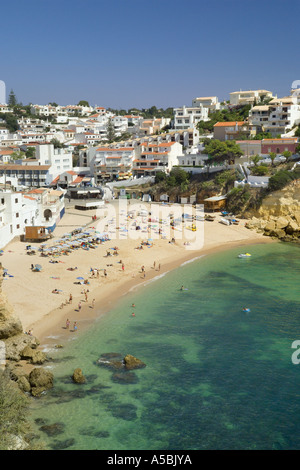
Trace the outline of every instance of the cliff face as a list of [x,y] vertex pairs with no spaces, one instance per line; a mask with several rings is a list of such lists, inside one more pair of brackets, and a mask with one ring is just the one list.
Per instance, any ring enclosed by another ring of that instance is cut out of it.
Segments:
[[294,181],[284,188],[269,195],[264,199],[262,204],[258,211],[251,215],[258,217],[268,220],[272,217],[288,216],[293,217],[295,213],[300,212],[300,180]]
[[2,291],[3,275],[4,271],[2,266],[0,263],[0,340],[9,338],[19,334],[23,331],[21,322],[14,314],[12,306],[8,302],[6,296]]
[[300,180],[294,181],[284,188],[269,195],[264,199],[259,209],[248,214],[249,221],[246,225],[248,228],[253,229],[266,235],[279,238],[288,241],[300,241]]

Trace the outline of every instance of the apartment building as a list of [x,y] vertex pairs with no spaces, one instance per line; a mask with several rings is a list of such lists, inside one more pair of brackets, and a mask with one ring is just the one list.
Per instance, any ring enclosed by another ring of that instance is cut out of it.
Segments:
[[208,108],[199,103],[197,107],[188,107],[184,106],[180,108],[174,108],[174,130],[181,130],[192,129],[196,126],[199,121],[205,121],[209,120],[208,116],[208,112],[209,112]]
[[68,171],[73,169],[72,153],[67,151],[63,148],[54,148],[54,144],[44,144],[36,147],[36,153],[35,157],[39,165],[45,165],[50,167],[46,180],[46,184],[50,184],[53,179],[64,171]]
[[139,128],[137,129],[136,130],[138,135],[142,137],[142,136],[149,135],[147,136],[153,135],[159,132],[159,131],[170,123],[171,119],[167,118],[161,118],[157,119],[156,118],[152,119],[144,119]]
[[154,176],[157,171],[162,171],[166,173],[169,173],[174,165],[178,165],[178,156],[182,154],[182,145],[177,142],[164,142],[156,144],[149,142],[142,142],[136,150],[136,157],[133,163],[132,174],[138,176]]
[[272,99],[266,106],[254,106],[249,113],[249,124],[255,128],[257,132],[270,132],[272,136],[276,137],[279,134],[284,134],[300,123],[300,105],[297,100],[297,96],[291,96],[287,97]]
[[230,105],[249,105],[247,104],[253,105],[254,103],[258,103],[266,99],[271,99],[276,98],[271,91],[265,90],[253,90],[243,91],[241,90],[239,91],[232,92],[228,95],[230,95]]
[[91,174],[94,175],[95,183],[96,185],[100,184],[103,180],[126,179],[132,176],[132,169],[135,152],[133,147],[119,147],[112,148],[104,147],[100,147],[96,149],[93,157],[91,158],[93,152],[89,154],[89,161]]
[[26,187],[36,187],[47,186],[49,179],[51,182],[50,168],[52,167],[49,165],[42,165],[36,164],[32,163],[22,164],[0,164],[0,178],[4,183],[9,182],[18,188]]

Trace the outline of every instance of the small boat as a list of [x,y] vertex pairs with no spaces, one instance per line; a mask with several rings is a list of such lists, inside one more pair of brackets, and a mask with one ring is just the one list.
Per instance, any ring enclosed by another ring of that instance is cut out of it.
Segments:
[[243,253],[245,254],[240,254],[239,253],[238,258],[246,258],[251,257],[251,254],[247,253]]
[[220,223],[221,223],[225,225],[231,225],[231,224],[230,220],[223,218],[220,219]]
[[251,312],[250,308],[243,308],[243,311],[248,313]]
[[205,215],[205,220],[208,221],[214,221],[215,220],[215,216],[209,215]]

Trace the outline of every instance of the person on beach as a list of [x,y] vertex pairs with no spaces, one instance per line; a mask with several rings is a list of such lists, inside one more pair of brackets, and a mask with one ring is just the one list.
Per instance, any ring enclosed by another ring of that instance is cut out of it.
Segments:
[[70,320],[68,318],[66,321],[66,329],[69,329],[70,324]]
[[107,277],[107,272],[105,268],[104,271],[104,276]]
[[87,303],[88,299],[88,295],[86,291],[85,290],[84,296],[85,294],[85,300]]
[[82,306],[80,301],[78,304],[78,310],[80,311]]
[[72,304],[72,294],[70,294],[69,297],[69,303]]
[[153,267],[155,270],[156,263],[154,260]]
[[77,331],[78,326],[77,328],[77,322],[74,322],[73,330],[76,331]]
[[95,303],[95,299],[93,299],[92,302],[92,308],[94,308]]
[[123,263],[122,264],[122,271],[124,271],[125,267]]

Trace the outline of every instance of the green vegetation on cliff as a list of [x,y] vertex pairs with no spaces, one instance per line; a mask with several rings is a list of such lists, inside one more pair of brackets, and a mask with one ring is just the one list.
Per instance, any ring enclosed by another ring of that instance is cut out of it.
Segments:
[[32,449],[28,443],[26,437],[30,430],[27,420],[28,409],[29,403],[28,399],[10,379],[5,372],[0,372],[0,450],[13,450],[24,447]]

